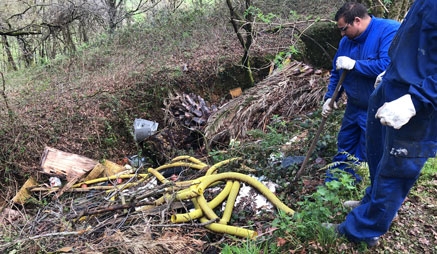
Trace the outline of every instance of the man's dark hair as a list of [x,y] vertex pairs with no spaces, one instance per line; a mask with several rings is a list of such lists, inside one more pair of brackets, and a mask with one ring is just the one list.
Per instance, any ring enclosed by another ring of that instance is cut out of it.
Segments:
[[345,23],[350,24],[352,24],[355,18],[356,17],[363,18],[369,15],[367,9],[363,4],[355,2],[347,2],[338,10],[335,16],[335,21],[337,21],[341,18],[344,18]]

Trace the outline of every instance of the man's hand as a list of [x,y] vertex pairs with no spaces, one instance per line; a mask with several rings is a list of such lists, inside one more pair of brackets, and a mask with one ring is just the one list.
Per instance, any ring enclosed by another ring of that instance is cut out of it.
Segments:
[[[331,98],[328,98],[323,105],[322,110],[322,116],[326,118],[327,117],[329,116],[333,109],[330,106]],[[337,103],[334,100],[333,107],[336,109],[338,109]]]
[[385,73],[385,71],[384,71],[378,75],[376,79],[374,84],[374,88],[376,89],[382,81],[382,79]]
[[410,94],[407,94],[393,101],[384,103],[378,110],[375,117],[380,119],[381,124],[392,127],[395,129],[399,129],[409,121],[416,113]]
[[354,68],[356,61],[346,56],[339,56],[336,61],[336,69],[339,70],[339,69],[352,70]]

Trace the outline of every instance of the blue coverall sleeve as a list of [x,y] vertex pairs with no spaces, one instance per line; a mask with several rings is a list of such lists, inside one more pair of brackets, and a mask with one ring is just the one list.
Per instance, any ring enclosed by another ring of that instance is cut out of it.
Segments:
[[425,15],[420,19],[421,23],[419,37],[419,42],[417,52],[417,67],[416,73],[418,73],[418,79],[423,78],[422,82],[413,82],[410,86],[408,91],[412,96],[413,103],[417,112],[423,108],[432,109],[433,111],[437,111],[437,40],[437,17],[435,13],[425,12]]
[[428,77],[420,84],[416,85],[414,84],[410,86],[409,92],[412,96],[412,100],[416,111],[420,111],[423,107],[432,107],[433,111],[437,111],[437,74]]
[[376,78],[378,75],[384,71],[390,62],[390,58],[388,54],[391,42],[395,35],[397,31],[398,26],[388,26],[384,28],[386,29],[381,30],[379,40],[374,43],[379,43],[379,50],[378,55],[371,58],[361,60],[357,60],[355,65],[354,70],[364,76],[372,78]]

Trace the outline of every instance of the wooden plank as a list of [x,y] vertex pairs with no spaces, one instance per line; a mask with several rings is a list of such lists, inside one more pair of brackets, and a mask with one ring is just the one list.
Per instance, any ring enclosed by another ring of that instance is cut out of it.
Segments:
[[41,160],[41,167],[44,173],[51,175],[55,175],[62,178],[66,178],[69,182],[74,179],[78,179],[91,170],[98,164],[98,161],[79,155],[61,151],[57,149],[49,147],[45,147]]
[[13,202],[19,204],[24,205],[27,199],[31,197],[31,193],[28,190],[28,188],[35,186],[37,186],[37,184],[36,180],[32,177],[30,177],[19,190],[16,194],[12,199]]
[[71,186],[72,186],[78,181],[81,176],[77,176],[79,177],[76,177],[71,180],[59,190],[58,191],[52,198],[52,200],[55,200],[59,198],[63,193],[71,188]]

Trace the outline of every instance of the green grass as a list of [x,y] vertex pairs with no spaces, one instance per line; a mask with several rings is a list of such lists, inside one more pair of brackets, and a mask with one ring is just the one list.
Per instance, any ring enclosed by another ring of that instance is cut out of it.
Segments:
[[429,177],[434,178],[437,174],[437,156],[436,158],[432,158],[428,159],[423,168],[421,173],[423,178],[427,178]]

